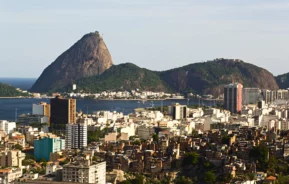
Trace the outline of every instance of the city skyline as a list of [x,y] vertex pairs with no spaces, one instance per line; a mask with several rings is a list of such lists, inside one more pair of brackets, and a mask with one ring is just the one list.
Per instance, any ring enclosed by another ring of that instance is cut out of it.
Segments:
[[37,78],[47,66],[53,62],[57,57],[71,46],[85,34],[90,32],[99,31],[102,35],[112,56],[114,64],[129,62],[151,70],[165,70],[193,63],[222,58],[240,59],[266,69],[276,75],[287,73],[286,67],[279,67],[288,60],[286,45],[289,40],[287,20],[289,15],[289,3],[282,1],[249,1],[235,2],[221,1],[217,2],[210,0],[200,2],[196,1],[153,1],[137,2],[129,0],[118,2],[113,0],[96,2],[89,0],[84,1],[64,1],[60,3],[56,1],[43,2],[29,1],[32,3],[16,2],[0,2],[0,21],[3,27],[0,31],[0,45],[1,53],[0,62],[4,67],[0,68],[1,77],[14,77]]

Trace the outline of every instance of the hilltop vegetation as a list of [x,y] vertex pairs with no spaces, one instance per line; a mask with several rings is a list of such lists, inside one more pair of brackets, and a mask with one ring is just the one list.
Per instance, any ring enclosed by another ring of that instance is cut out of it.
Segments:
[[[157,91],[165,91],[186,93],[191,92],[201,94],[210,94],[217,95],[222,94],[223,86],[233,81],[242,83],[246,87],[256,87],[268,89],[278,89],[278,86],[272,74],[264,69],[248,63],[239,60],[225,59],[218,59],[216,60],[200,63],[196,63],[166,71],[161,72],[151,71],[147,69],[141,68],[133,64],[129,63],[114,65],[101,75],[80,79],[75,82],[77,85],[78,91],[82,90],[86,92],[98,92],[108,90],[130,90],[135,89]],[[67,91],[71,90],[71,85],[70,85],[62,89],[62,91]]]
[[281,89],[285,89],[289,88],[289,73],[285,73],[287,74],[280,75],[276,77],[276,80],[278,84]]
[[28,96],[28,94],[23,93],[17,90],[16,88],[6,84],[0,83],[0,97],[11,97],[24,96]]
[[[142,68],[130,63],[124,63],[126,64],[114,65],[103,73],[102,75],[85,78],[76,81],[77,87],[78,90],[82,90],[88,92],[98,92],[108,90],[129,90],[137,88],[141,90],[162,91],[168,91],[169,89],[164,82],[163,82],[158,74],[152,71]],[[71,86],[68,86],[67,89],[71,88]]]
[[246,87],[258,87],[262,89],[278,89],[278,86],[272,74],[264,69],[248,63],[246,63],[240,60],[229,59],[225,59],[221,58],[216,60],[199,63],[192,64],[159,73],[161,77],[173,90],[183,92],[196,92],[200,94],[212,94],[216,95],[221,94],[223,89],[223,85],[230,83],[233,81],[242,83]]

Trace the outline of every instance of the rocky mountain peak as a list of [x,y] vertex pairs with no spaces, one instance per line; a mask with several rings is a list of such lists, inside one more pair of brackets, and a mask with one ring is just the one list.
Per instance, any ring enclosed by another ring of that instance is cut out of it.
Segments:
[[49,90],[56,89],[72,84],[73,82],[82,78],[103,74],[102,73],[106,70],[112,66],[113,64],[112,58],[106,45],[103,39],[100,34],[96,31],[85,35],[71,47],[63,53],[51,64],[46,68],[38,79],[32,87],[30,91],[39,92],[46,92]]

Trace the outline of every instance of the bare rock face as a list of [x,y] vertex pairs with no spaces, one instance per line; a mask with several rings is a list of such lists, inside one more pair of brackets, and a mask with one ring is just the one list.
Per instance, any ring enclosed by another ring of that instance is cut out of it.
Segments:
[[106,70],[110,68],[113,64],[112,58],[102,38],[98,32],[94,32],[85,35],[77,42],[70,48],[62,54],[51,64],[45,69],[41,75],[37,80],[30,90],[34,92],[45,92],[55,90],[71,84],[75,81],[79,79],[102,74]]

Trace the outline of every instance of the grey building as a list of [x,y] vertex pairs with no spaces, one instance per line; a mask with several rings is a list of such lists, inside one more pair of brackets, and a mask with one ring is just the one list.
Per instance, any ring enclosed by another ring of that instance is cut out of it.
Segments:
[[80,149],[86,147],[87,147],[87,125],[85,124],[67,124],[66,127],[66,133],[65,144],[66,149]]
[[260,100],[264,99],[263,98],[261,94],[261,90],[258,88],[243,88],[243,99],[242,104],[244,105],[253,104],[257,104]]

